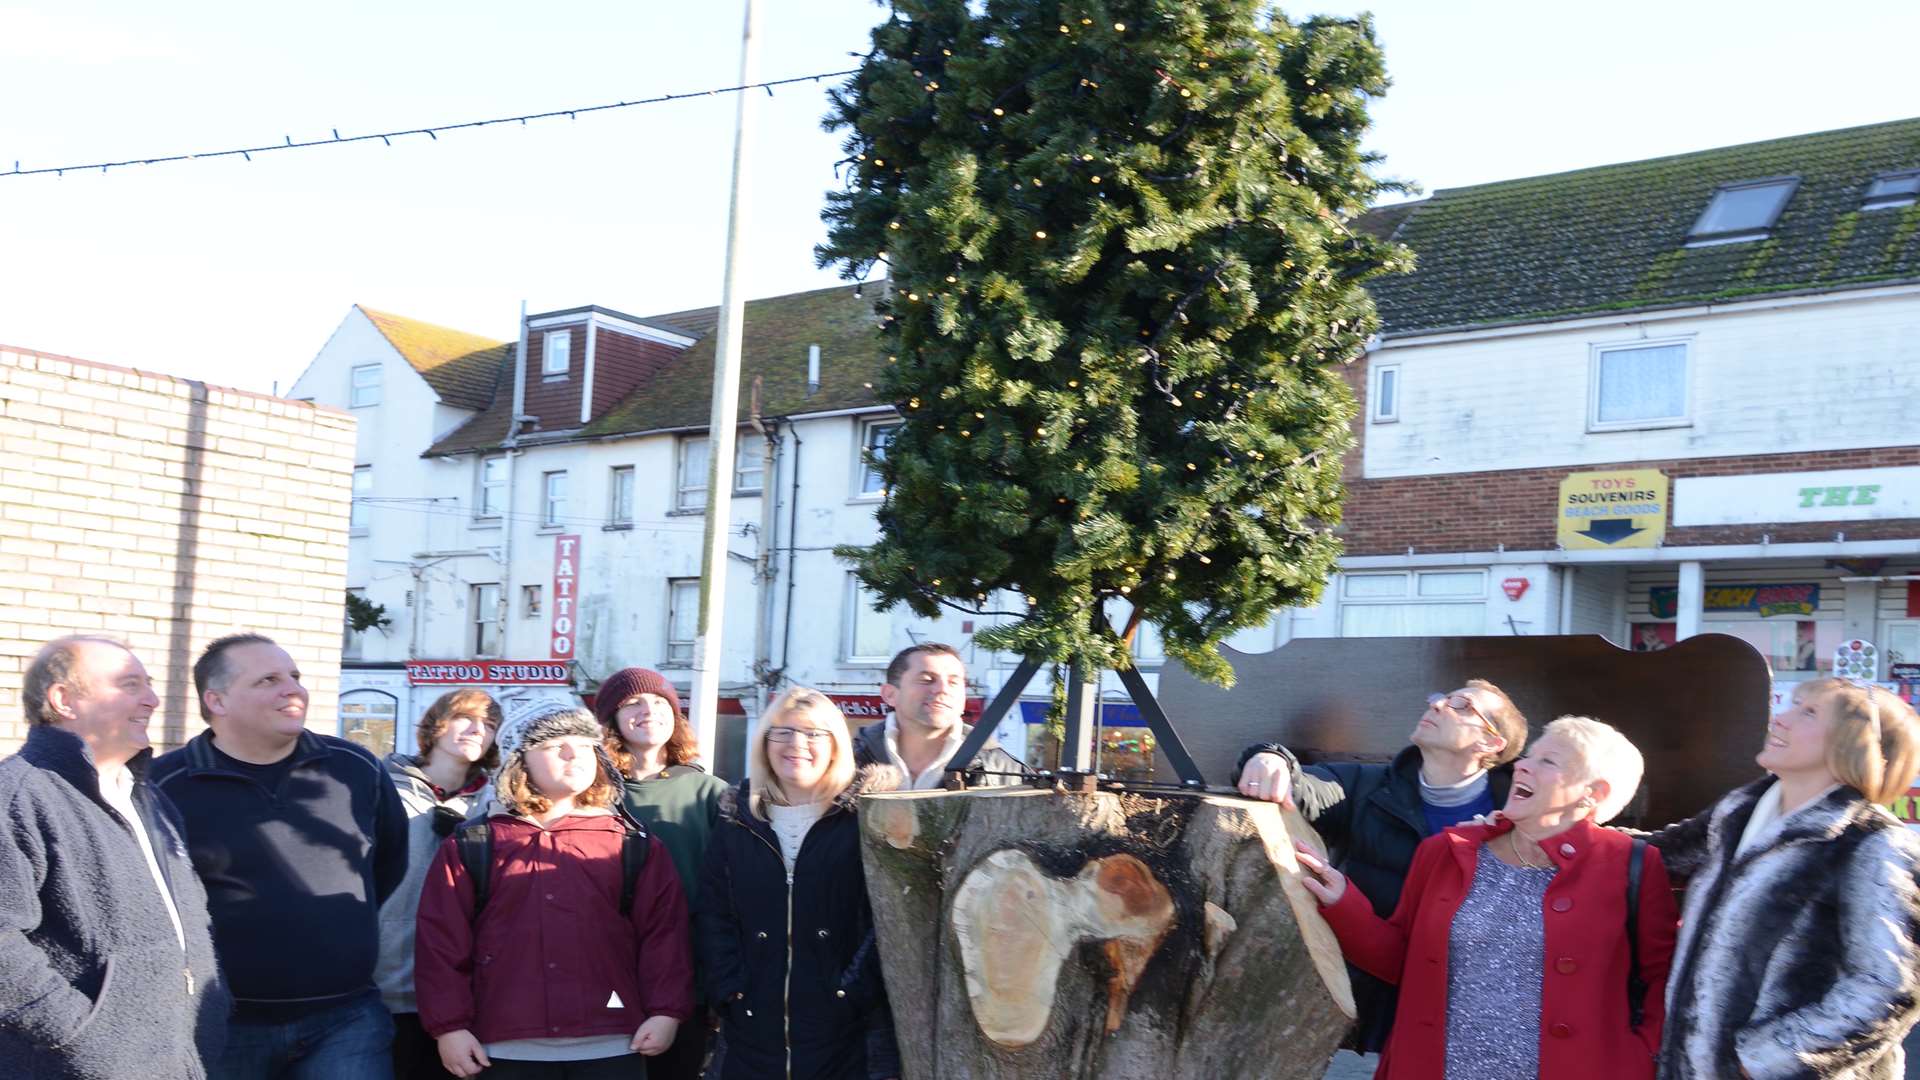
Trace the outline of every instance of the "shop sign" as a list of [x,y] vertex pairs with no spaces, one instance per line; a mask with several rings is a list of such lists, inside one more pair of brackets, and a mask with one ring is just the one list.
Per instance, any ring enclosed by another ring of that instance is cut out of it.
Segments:
[[406,665],[408,684],[412,686],[450,686],[569,685],[571,681],[571,665],[566,662],[538,660],[510,660],[488,661],[474,660],[470,661],[409,661]]
[[[882,698],[877,695],[827,694],[828,698],[838,706],[851,724],[857,725],[885,718],[888,710]],[[977,717],[984,708],[984,698],[967,698],[963,706],[963,716],[969,719]]]
[[552,598],[551,657],[557,660],[571,660],[575,654],[576,634],[576,609],[580,540],[578,535],[555,536],[555,547]]
[[1522,598],[1530,586],[1530,579],[1522,577],[1503,578],[1502,585],[1503,591],[1509,600],[1517,601]]
[[[1813,616],[1819,607],[1820,586],[1816,584],[1712,585],[1704,590],[1703,610],[1709,612],[1749,612],[1765,617],[1784,615]],[[1677,616],[1677,586],[1653,586],[1650,591],[1650,613],[1656,619],[1671,619]]]
[[1877,676],[1878,650],[1872,643],[1856,639],[1842,643],[1836,650],[1832,667],[1832,674],[1837,677],[1859,680],[1873,680]]
[[1571,473],[1561,481],[1556,512],[1558,545],[1567,550],[1655,547],[1663,540],[1668,504],[1668,478],[1656,469],[1642,469]]
[[1673,522],[1676,527],[1748,524],[1874,520],[1920,517],[1920,466],[1687,478],[1675,481]]

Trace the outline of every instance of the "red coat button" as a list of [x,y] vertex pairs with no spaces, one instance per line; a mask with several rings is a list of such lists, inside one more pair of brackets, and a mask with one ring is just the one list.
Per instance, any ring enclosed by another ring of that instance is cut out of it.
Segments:
[[1554,900],[1551,907],[1554,911],[1563,913],[1572,909],[1573,905],[1573,899],[1566,897],[1561,897]]
[[1555,970],[1561,974],[1572,974],[1576,971],[1578,966],[1572,958],[1562,957],[1557,960],[1555,964]]
[[1562,1023],[1557,1023],[1550,1026],[1549,1033],[1552,1037],[1564,1039],[1572,1037],[1573,1031],[1569,1025]]

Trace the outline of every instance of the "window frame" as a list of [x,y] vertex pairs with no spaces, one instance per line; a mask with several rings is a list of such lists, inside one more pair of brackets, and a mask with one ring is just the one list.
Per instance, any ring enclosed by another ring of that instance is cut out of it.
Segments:
[[[1870,180],[1862,198],[1861,211],[1869,211],[1904,208],[1920,202],[1920,169],[1894,171],[1878,174]],[[1913,184],[1913,190],[1894,191],[1875,195],[1874,189],[1884,184],[1890,184],[1903,181]]]
[[[746,453],[753,443],[752,438],[735,438],[735,457],[732,482],[732,495],[761,495],[765,489],[765,456],[755,448],[755,452],[751,454]],[[756,467],[751,472],[760,478],[750,488],[743,483],[742,461],[751,460]]]
[[[542,471],[542,492],[541,529],[557,529],[565,526],[565,511],[568,498],[567,489],[568,471],[563,469]],[[556,480],[560,484],[559,493],[556,498],[554,487]]]
[[[1479,607],[1483,624],[1479,633],[1485,633],[1484,622],[1491,598],[1491,568],[1466,566],[1423,570],[1341,571],[1339,582],[1336,609],[1333,615],[1333,629],[1336,637],[1372,637],[1381,635],[1348,635],[1346,608],[1415,607]],[[1465,594],[1428,596],[1421,593],[1421,578],[1432,575],[1453,575],[1476,573],[1480,578],[1480,591],[1473,595]],[[1403,584],[1402,592],[1392,596],[1356,597],[1350,594],[1350,583],[1359,579],[1381,579],[1398,578]]]
[[[677,668],[688,668],[693,665],[698,636],[699,601],[700,578],[696,577],[667,578],[666,623],[663,638],[662,667]],[[678,640],[674,636],[676,613],[682,612],[685,603],[691,603],[689,630],[690,636]],[[678,599],[684,591],[691,594],[687,600]]]
[[535,618],[541,616],[543,609],[543,585],[537,584],[522,584],[521,589],[521,595],[522,617],[527,618]]
[[[607,519],[605,527],[609,529],[628,529],[633,527],[636,486],[636,471],[633,465],[611,466],[609,470]],[[625,502],[624,513],[621,505],[623,482],[625,489]]]
[[[353,630],[350,612],[343,612],[343,635],[341,656],[343,660],[358,660],[363,658],[366,631]],[[364,587],[348,587],[345,592],[366,601],[368,590]]]
[[[470,624],[471,630],[468,640],[471,645],[474,658],[497,658],[504,654],[505,644],[504,628],[499,621],[499,608],[501,583],[497,582],[470,583],[470,602],[473,608]],[[486,639],[490,630],[497,638],[492,652],[486,649]],[[487,602],[488,590],[492,590],[491,603]]]
[[[506,473],[507,455],[503,454],[480,455],[476,462],[474,505],[473,521],[478,522],[497,523],[505,516],[508,493]],[[491,514],[486,511],[488,489],[497,489],[500,494],[500,505]],[[500,466],[501,474],[497,480],[489,482],[487,478],[487,465],[497,462]]]
[[358,464],[353,467],[350,491],[349,536],[366,536],[369,532],[370,499],[373,485],[373,464]]
[[[1374,424],[1397,423],[1400,419],[1399,403],[1402,386],[1401,365],[1397,363],[1374,365],[1369,397],[1369,411]],[[1391,394],[1384,393],[1381,388],[1390,381],[1392,386]]]
[[858,429],[858,439],[855,445],[850,502],[877,502],[885,500],[886,492],[884,486],[872,491],[866,490],[866,482],[869,475],[878,476],[877,470],[873,470],[867,463],[866,454],[872,447],[873,433],[882,430],[897,430],[905,421],[897,417],[870,417],[861,419]]
[[[1685,240],[1688,247],[1696,247],[1764,240],[1769,237],[1801,184],[1798,176],[1775,176],[1721,184],[1714,190],[1707,203],[1688,230]],[[1760,225],[1734,229],[1722,229],[1708,233],[1700,230],[1723,196],[1736,192],[1770,187],[1783,187],[1784,191],[1771,215]]]
[[[572,335],[570,329],[547,330],[543,336],[541,370],[543,379],[557,381],[567,378],[571,368],[571,345]],[[557,367],[554,362],[556,351],[560,357]],[[556,350],[556,344],[561,346]]]
[[[1617,342],[1596,342],[1589,345],[1589,381],[1587,411],[1587,432],[1594,433],[1646,430],[1692,426],[1692,375],[1694,368],[1694,339],[1689,336]],[[1612,353],[1650,350],[1677,346],[1682,350],[1680,380],[1681,410],[1679,416],[1620,420],[1604,420],[1600,419],[1602,372],[1606,356]]]
[[[354,365],[350,371],[349,396],[349,408],[354,409],[376,407],[383,403],[383,364],[377,363]],[[370,371],[373,377],[370,382],[363,382],[361,375]],[[371,400],[363,400],[363,392],[370,392]]]
[[[676,440],[674,474],[675,486],[674,513],[683,514],[704,513],[710,494],[707,483],[710,474],[712,442],[705,434],[683,434]],[[705,446],[705,461],[693,483],[688,483],[687,462],[690,448],[695,445]],[[692,492],[700,492],[699,500],[696,504],[688,501]]]
[[884,666],[891,662],[893,651],[891,647],[893,638],[891,621],[888,625],[887,647],[883,648],[883,654],[869,655],[859,653],[856,647],[859,635],[859,619],[863,611],[868,617],[890,619],[890,615],[874,612],[871,606],[862,603],[863,594],[870,594],[854,572],[847,572],[842,614],[843,631],[840,636],[840,662],[847,666]]

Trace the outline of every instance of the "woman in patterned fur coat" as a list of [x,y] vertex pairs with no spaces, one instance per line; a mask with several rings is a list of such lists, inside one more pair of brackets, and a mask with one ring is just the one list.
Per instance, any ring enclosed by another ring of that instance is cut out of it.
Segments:
[[1757,763],[1772,775],[1730,793],[1709,811],[1650,836],[1676,878],[1691,878],[1667,991],[1667,1019],[1660,1061],[1660,1080],[1718,1080],[1736,1077],[1895,1080],[1904,1074],[1901,1040],[1920,1014],[1920,840],[1881,806],[1906,791],[1920,767],[1920,722],[1912,707],[1887,691],[1824,678],[1800,685],[1787,709],[1771,718]]

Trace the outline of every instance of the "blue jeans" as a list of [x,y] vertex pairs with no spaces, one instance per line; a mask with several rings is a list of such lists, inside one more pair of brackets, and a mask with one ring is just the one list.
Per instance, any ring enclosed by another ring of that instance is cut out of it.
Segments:
[[284,1022],[233,1021],[229,1026],[225,1051],[209,1071],[209,1080],[393,1080],[391,1049],[394,1033],[393,1020],[376,991],[369,991],[364,997]]

